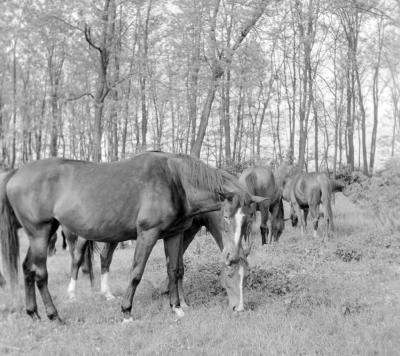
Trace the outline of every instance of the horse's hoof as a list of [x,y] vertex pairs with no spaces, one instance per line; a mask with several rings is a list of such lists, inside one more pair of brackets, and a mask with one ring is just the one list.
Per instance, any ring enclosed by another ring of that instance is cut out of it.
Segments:
[[77,300],[76,295],[74,294],[69,294],[68,299],[70,302],[76,302]]
[[172,311],[174,312],[178,319],[179,319],[183,318],[185,314],[181,307],[172,307]]
[[185,302],[187,301],[182,301],[181,299],[180,304],[182,309],[188,309],[191,307]]
[[107,301],[111,301],[115,299],[116,298],[111,292],[107,292],[103,294]]
[[48,315],[48,319],[51,321],[54,321],[61,325],[65,325],[65,322],[61,319],[57,313],[53,314]]
[[128,324],[133,322],[133,318],[131,317],[127,318],[124,318],[122,322],[124,324]]
[[41,320],[40,316],[37,311],[38,310],[33,311],[27,310],[27,314],[30,316],[33,321],[39,321]]

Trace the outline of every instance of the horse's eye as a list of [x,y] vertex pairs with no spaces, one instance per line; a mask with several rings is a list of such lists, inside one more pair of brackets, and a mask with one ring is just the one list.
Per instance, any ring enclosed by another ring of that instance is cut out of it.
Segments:
[[227,198],[228,202],[232,202],[233,200],[234,199],[230,196]]

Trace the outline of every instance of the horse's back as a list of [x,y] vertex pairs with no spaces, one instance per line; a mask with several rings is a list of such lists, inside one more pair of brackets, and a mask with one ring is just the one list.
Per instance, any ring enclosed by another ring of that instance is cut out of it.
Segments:
[[268,167],[263,167],[258,166],[254,167],[251,167],[244,170],[238,180],[247,187],[248,191],[252,194],[260,196],[265,197],[275,198],[277,192],[277,188],[272,170],[272,169]]
[[28,224],[36,225],[56,219],[60,223],[79,235],[89,238],[99,238],[102,234],[106,240],[114,235],[125,235],[136,232],[136,219],[142,216],[143,224],[148,225],[158,224],[160,220],[174,213],[173,208],[181,198],[173,196],[175,192],[167,166],[168,155],[156,153],[137,155],[129,160],[111,163],[93,163],[81,161],[58,159],[47,159],[30,163],[20,169],[10,180],[7,186],[7,194],[16,212],[17,216]]

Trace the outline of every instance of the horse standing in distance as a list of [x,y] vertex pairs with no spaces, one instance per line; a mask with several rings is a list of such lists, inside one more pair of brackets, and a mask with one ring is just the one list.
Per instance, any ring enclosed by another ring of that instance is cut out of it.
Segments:
[[[239,178],[239,180],[248,190],[251,194],[267,198],[265,201],[256,204],[255,209],[261,213],[261,221],[260,228],[262,244],[271,243],[278,240],[284,229],[284,212],[281,192],[275,181],[274,175],[271,169],[267,167],[251,167],[244,170]],[[266,239],[266,235],[268,236],[268,240]],[[269,214],[271,218],[269,219]]]
[[[319,218],[323,216],[325,223],[324,237],[328,237],[330,231],[334,229],[331,203],[332,197],[332,184],[331,180],[326,174],[320,173],[313,173],[293,172],[293,170],[284,167],[283,169],[278,168],[282,189],[282,197],[291,204],[291,213],[292,225],[296,226],[299,218],[302,234],[304,235],[306,230],[308,213],[310,212],[313,224],[313,233],[316,238],[317,234]],[[322,207],[322,214],[320,214],[320,204]]]

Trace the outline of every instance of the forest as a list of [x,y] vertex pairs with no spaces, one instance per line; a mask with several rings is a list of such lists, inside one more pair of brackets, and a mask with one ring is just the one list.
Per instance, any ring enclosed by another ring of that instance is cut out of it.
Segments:
[[400,59],[400,0],[390,0],[168,0],[67,0],[9,0],[2,3],[0,65],[0,162],[3,167],[15,167],[29,161],[53,156],[96,161],[113,161],[123,159],[145,150],[159,150],[190,154],[218,167],[238,169],[252,163],[273,164],[284,160],[310,171],[359,170],[370,176],[388,158],[395,155],[400,145],[399,88]]

